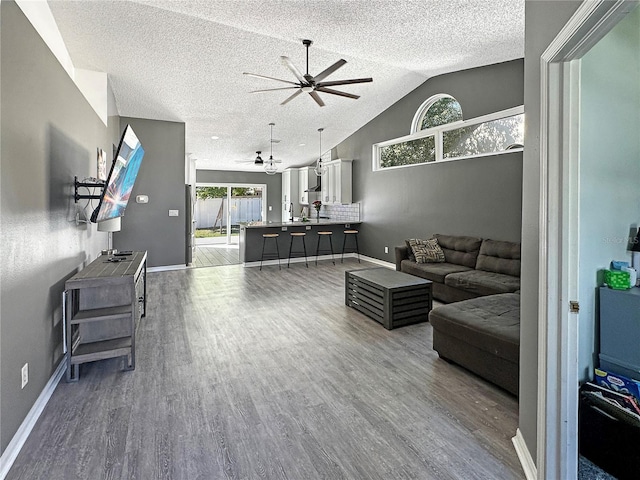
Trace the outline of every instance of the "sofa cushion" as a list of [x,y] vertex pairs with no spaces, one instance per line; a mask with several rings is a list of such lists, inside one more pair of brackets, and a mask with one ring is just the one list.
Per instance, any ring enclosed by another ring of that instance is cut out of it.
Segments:
[[443,283],[447,275],[457,272],[463,272],[472,271],[471,268],[460,265],[445,263],[426,263],[420,264],[406,260],[402,260],[401,265],[401,271],[410,274],[436,282]]
[[521,262],[520,264],[521,252],[520,243],[485,239],[482,243],[476,265],[476,269],[490,272],[494,272],[519,277]]
[[408,242],[413,252],[416,263],[439,263],[445,261],[444,253],[440,247],[439,247],[437,239],[433,238],[428,240],[416,239],[409,239]]
[[434,235],[443,251],[445,256],[445,262],[453,264],[461,265],[472,268],[475,268],[480,247],[482,243],[482,239],[474,237],[457,236],[437,234]]
[[481,297],[436,307],[429,313],[429,320],[434,329],[459,339],[463,342],[513,362],[519,362],[520,316],[520,295],[509,293]]
[[519,277],[492,272],[488,272],[480,270],[470,270],[470,271],[451,273],[445,277],[444,283],[449,286],[471,292],[479,296],[490,295],[504,293],[512,293],[520,289],[520,281]]

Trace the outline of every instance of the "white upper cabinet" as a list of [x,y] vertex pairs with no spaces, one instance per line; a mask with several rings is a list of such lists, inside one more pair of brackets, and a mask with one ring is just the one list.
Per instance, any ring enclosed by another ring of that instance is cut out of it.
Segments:
[[322,178],[322,199],[323,204],[347,204],[352,203],[352,160],[347,160],[338,159],[326,162],[327,172]]

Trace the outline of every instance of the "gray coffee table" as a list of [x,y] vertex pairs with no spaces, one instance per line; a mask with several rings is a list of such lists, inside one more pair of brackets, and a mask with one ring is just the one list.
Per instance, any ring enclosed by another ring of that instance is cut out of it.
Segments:
[[432,307],[432,282],[418,277],[382,267],[347,271],[345,281],[345,304],[359,311],[380,323],[388,330],[401,326],[427,321],[429,313]]

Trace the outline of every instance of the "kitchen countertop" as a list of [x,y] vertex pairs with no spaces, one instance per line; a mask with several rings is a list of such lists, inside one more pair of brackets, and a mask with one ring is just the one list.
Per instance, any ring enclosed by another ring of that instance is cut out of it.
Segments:
[[343,225],[350,224],[348,225],[360,224],[360,221],[338,221],[326,219],[322,219],[318,220],[313,219],[306,222],[299,221],[289,222],[273,222],[269,223],[263,222],[253,222],[245,224],[241,224],[241,227],[250,228],[264,228],[290,226],[302,226],[325,225]]

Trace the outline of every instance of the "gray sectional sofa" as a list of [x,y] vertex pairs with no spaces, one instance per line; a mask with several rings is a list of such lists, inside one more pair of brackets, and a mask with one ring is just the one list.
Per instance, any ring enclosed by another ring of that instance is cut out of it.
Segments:
[[436,307],[428,314],[433,330],[433,347],[442,358],[460,365],[514,394],[518,395],[519,369],[520,304],[520,244],[472,237],[435,234],[445,255],[445,263],[417,263],[408,245],[396,247],[396,270],[415,275],[433,281],[432,288],[434,298],[450,304]]
[[397,270],[433,281],[433,298],[448,303],[494,294],[513,293],[520,290],[520,244],[515,242],[498,241],[473,237],[435,234],[437,240],[445,255],[445,263],[416,263],[415,258],[412,259],[411,249],[407,245],[396,247],[395,252]]

